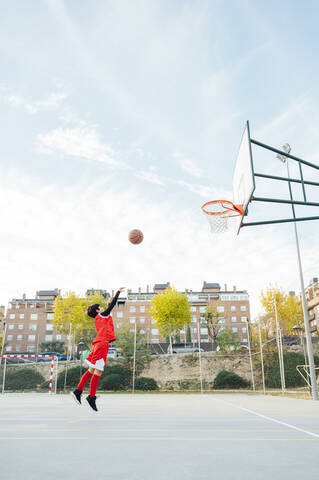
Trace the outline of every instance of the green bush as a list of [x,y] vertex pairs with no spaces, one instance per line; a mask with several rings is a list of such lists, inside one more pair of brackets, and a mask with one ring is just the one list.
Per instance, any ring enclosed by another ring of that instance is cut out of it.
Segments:
[[[296,369],[297,365],[305,365],[305,359],[303,354],[298,352],[285,352],[283,356],[284,361],[285,379],[286,388],[290,388],[306,386],[306,383]],[[276,351],[272,355],[271,359],[266,362],[265,373],[265,383],[267,387],[274,388],[281,388],[281,381],[278,354]],[[319,365],[319,359],[316,355],[314,358],[316,365]]]
[[100,380],[98,386],[99,390],[112,390],[116,391],[124,388],[123,387],[122,379],[121,375],[115,373],[111,373],[111,374],[103,376]]
[[44,378],[39,372],[32,368],[20,368],[6,372],[5,385],[5,390],[19,390],[32,389],[36,388],[44,382]]
[[135,389],[138,390],[149,391],[158,389],[158,386],[155,380],[156,379],[145,377],[140,377],[136,379],[135,384]]
[[250,383],[246,380],[240,376],[233,372],[225,371],[227,370],[221,370],[223,371],[219,372],[214,381],[213,388],[216,389],[236,389],[245,388],[249,387]]
[[[131,385],[132,379],[132,373],[130,369],[123,367],[119,365],[113,366],[107,366],[104,370],[101,376],[98,386],[98,390],[124,390]],[[71,368],[67,370],[66,388],[76,388],[80,379],[81,374],[81,370],[80,366],[76,366]],[[58,379],[57,388],[61,390],[64,388],[65,370],[64,370],[58,375]],[[86,369],[82,367],[82,376]],[[46,388],[44,384],[42,388]],[[86,386],[88,389],[89,383]],[[110,380],[109,377],[113,377]]]
[[[73,367],[68,369],[67,372],[66,383],[66,387],[68,387],[75,388],[79,382],[80,378],[81,370],[80,366],[75,366]],[[59,389],[63,389],[64,387],[65,375],[65,370],[63,370],[58,376],[57,387]],[[82,367],[82,375],[85,371],[85,368],[83,369]]]
[[102,375],[103,378],[107,376],[115,374],[120,376],[121,378],[121,386],[123,390],[132,384],[132,371],[128,368],[123,367],[119,365],[115,365],[113,366],[107,366],[104,371]]

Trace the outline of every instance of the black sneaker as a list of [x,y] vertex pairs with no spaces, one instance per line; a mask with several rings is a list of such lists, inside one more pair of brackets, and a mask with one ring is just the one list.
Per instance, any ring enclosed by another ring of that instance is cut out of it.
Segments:
[[75,389],[77,390],[74,390],[71,394],[75,401],[78,405],[81,405],[81,399],[82,391]]
[[93,397],[89,395],[86,398],[87,403],[88,403],[92,410],[96,411],[97,412],[98,410],[96,406],[96,399],[97,397],[95,396]]

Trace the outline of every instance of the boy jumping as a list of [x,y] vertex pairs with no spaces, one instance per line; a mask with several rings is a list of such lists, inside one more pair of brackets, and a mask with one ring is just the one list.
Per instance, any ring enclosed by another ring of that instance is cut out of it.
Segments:
[[86,398],[86,400],[89,405],[94,411],[98,411],[96,405],[96,395],[97,386],[104,368],[106,361],[109,347],[109,343],[115,341],[116,337],[114,333],[114,327],[112,317],[110,314],[115,305],[120,294],[124,289],[122,286],[116,293],[114,297],[110,302],[106,310],[98,304],[93,304],[88,307],[87,311],[87,315],[94,319],[97,333],[92,345],[92,350],[85,361],[90,368],[83,374],[77,387],[72,393],[73,397],[78,404],[81,405],[81,396],[85,385],[91,378],[89,394]]

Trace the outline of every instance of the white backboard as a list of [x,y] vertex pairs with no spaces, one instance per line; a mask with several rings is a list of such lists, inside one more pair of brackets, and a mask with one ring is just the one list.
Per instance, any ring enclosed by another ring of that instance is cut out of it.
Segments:
[[[233,178],[233,203],[243,205],[244,215],[247,214],[247,208],[255,189],[255,185],[252,154],[251,148],[250,137],[249,122],[247,121],[240,145],[236,163]],[[238,233],[239,233],[244,217],[238,217]]]

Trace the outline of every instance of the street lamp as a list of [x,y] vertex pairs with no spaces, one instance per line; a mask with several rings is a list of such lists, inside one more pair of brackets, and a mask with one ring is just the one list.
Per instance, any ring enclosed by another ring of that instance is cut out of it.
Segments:
[[[303,312],[305,333],[306,333],[307,349],[309,366],[311,382],[311,387],[313,398],[314,400],[318,400],[318,388],[316,378],[312,345],[312,341],[310,332],[307,306],[305,294],[305,291],[300,252],[298,235],[296,222],[293,222],[294,226],[295,238],[297,252],[299,272],[301,291]],[[293,218],[296,218],[291,185],[290,179],[289,164],[288,160],[289,158],[283,155],[277,155],[277,158],[286,164],[287,168],[288,182]],[[291,150],[291,146],[287,143],[283,145],[283,151],[289,155]],[[299,164],[300,172],[301,176],[302,175],[300,162]]]

